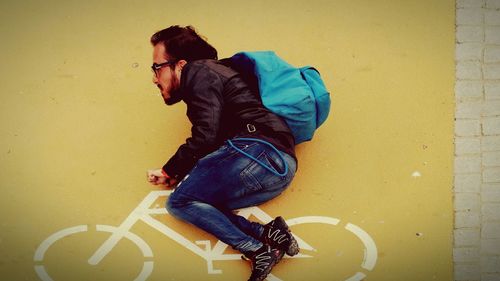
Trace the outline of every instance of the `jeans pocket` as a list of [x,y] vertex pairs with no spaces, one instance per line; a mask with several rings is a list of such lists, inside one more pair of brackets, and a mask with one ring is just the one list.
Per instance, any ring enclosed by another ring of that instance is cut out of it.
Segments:
[[[239,154],[239,152],[227,144],[224,144],[216,150],[205,156],[199,160],[198,164],[209,161],[211,162],[214,161],[221,162],[229,159],[238,154]],[[233,142],[233,145],[237,147],[239,149],[244,151],[258,144],[259,143],[237,142]]]
[[[255,161],[251,160],[249,164],[240,172],[240,177],[244,185],[249,189],[254,191],[263,190],[271,190],[282,187],[280,185],[286,185],[287,176],[279,176],[273,173]],[[272,157],[265,151],[262,151],[256,158],[270,168],[278,172],[283,172],[283,164],[280,164]]]

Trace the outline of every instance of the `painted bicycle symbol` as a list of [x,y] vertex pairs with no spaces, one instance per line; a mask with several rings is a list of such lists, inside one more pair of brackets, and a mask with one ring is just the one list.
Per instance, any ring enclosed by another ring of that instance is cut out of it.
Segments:
[[[205,260],[207,264],[208,274],[221,274],[222,270],[214,268],[213,261],[240,260],[241,254],[224,253],[228,245],[218,240],[214,245],[208,240],[203,240],[192,242],[173,229],[152,216],[162,214],[169,214],[165,208],[151,207],[158,198],[170,195],[171,190],[151,191],[143,200],[118,227],[106,225],[96,225],[96,231],[111,233],[110,237],[98,248],[88,260],[89,265],[98,265],[123,238],[130,240],[139,248],[144,258],[144,262],[140,272],[133,281],[146,281],[154,269],[154,262],[150,260],[153,256],[153,252],[148,244],[141,237],[129,231],[137,222],[142,221]],[[34,258],[35,264],[34,268],[39,278],[43,281],[55,281],[48,273],[43,264],[46,252],[56,242],[70,235],[89,231],[89,227],[85,224],[63,229],[51,235],[42,242],[35,252]],[[377,259],[377,249],[375,243],[368,233],[354,224],[347,223],[345,229],[355,235],[364,244],[364,257],[360,267],[370,272],[375,267]],[[287,224],[292,227],[296,225],[316,223],[337,226],[341,220],[335,218],[323,216],[304,216],[286,220]],[[248,218],[252,215],[264,223],[270,222],[273,218],[258,207],[249,207],[238,211],[238,215]],[[316,251],[315,249],[301,238],[293,234],[302,250]],[[358,271],[344,281],[360,281],[366,277],[365,273]],[[313,258],[313,255],[299,254],[295,256],[286,258]],[[278,281],[283,280],[271,274],[267,276],[267,281]]]

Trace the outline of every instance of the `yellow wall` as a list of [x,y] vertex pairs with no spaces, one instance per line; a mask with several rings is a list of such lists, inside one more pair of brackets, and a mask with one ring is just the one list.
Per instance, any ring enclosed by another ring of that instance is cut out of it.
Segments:
[[[345,280],[358,271],[367,275],[366,280],[452,280],[452,162],[454,54],[454,0],[417,0],[249,1],[10,1],[0,2],[0,185],[1,191],[0,280],[39,280],[35,273],[33,256],[40,243],[51,234],[70,226],[103,224],[118,226],[150,191],[160,189],[146,184],[145,169],[160,167],[190,133],[182,105],[166,108],[151,81],[151,47],[148,39],[153,32],[173,24],[194,25],[219,51],[222,58],[241,50],[274,50],[291,63],[298,66],[309,64],[318,68],[332,93],[332,115],[312,141],[298,147],[299,171],[290,189],[279,198],[261,207],[266,213],[291,218],[302,216],[326,216],[340,219],[338,226],[310,224],[291,228],[317,250],[310,259],[284,260],[272,273],[281,280]],[[132,280],[139,270],[143,259],[131,242],[124,242],[95,269],[84,262],[107,235],[90,231],[62,239],[47,252],[43,262],[54,280]],[[154,271],[148,280],[246,280],[250,269],[241,261],[215,262],[215,268],[224,270],[222,275],[208,275],[205,261],[142,222],[131,230],[147,241],[154,251]],[[357,238],[343,228],[348,222],[357,225],[372,237],[378,249],[376,265],[371,271],[360,268],[364,247]],[[179,222],[163,217],[162,221],[193,240],[213,238]]]

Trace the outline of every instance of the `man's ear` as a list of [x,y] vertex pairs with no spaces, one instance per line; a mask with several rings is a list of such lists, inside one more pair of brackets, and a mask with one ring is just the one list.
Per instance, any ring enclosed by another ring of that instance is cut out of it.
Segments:
[[182,71],[182,69],[187,63],[187,61],[185,60],[179,60],[176,65],[179,71]]

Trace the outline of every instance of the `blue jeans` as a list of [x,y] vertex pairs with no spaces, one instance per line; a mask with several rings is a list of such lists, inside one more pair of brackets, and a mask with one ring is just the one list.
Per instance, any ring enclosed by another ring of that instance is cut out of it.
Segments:
[[[199,160],[197,164],[171,194],[166,205],[168,212],[175,217],[188,222],[210,233],[223,242],[244,253],[257,250],[263,245],[258,239],[263,234],[263,227],[260,223],[251,222],[240,216],[234,214],[232,210],[261,204],[281,194],[287,187],[291,181],[296,171],[296,161],[286,153],[281,153],[288,165],[288,173],[283,176],[276,175],[249,158],[238,152],[227,144],[212,153]],[[268,165],[280,173],[284,173],[284,164],[277,152],[267,145],[253,141],[234,141],[235,146]]]

